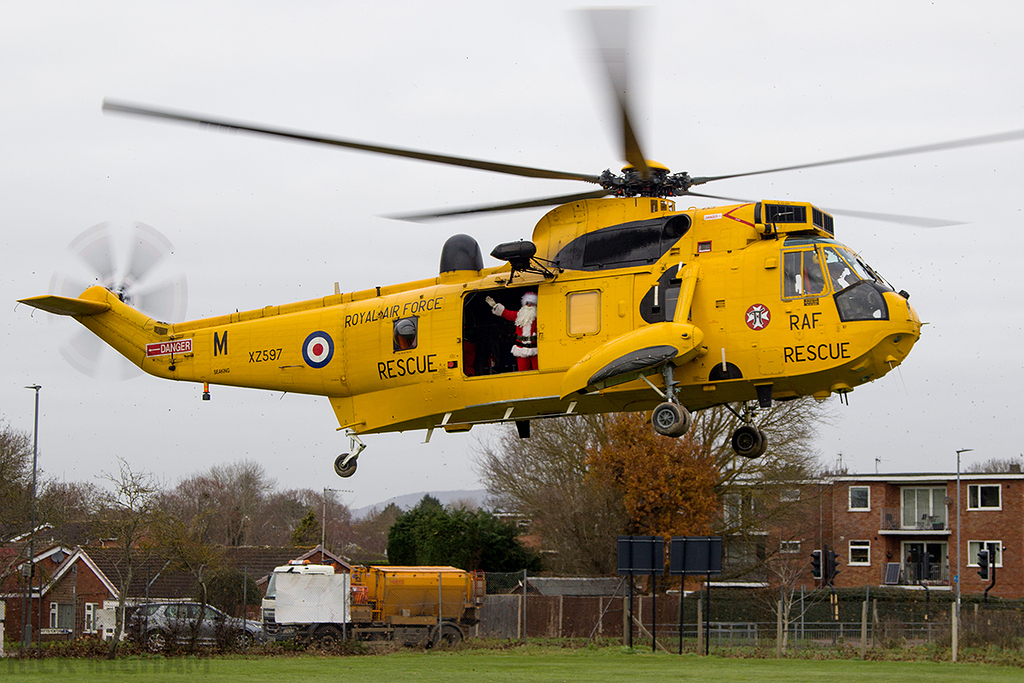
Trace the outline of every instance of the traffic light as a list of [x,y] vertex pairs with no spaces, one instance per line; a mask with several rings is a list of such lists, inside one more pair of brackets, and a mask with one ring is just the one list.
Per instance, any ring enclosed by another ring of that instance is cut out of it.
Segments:
[[979,568],[978,575],[984,580],[990,580],[990,551],[987,549],[983,549],[978,552],[977,556]]
[[812,577],[819,580],[822,576],[822,563],[821,558],[822,554],[822,550],[813,550],[811,557],[811,561]]
[[829,585],[834,585],[834,581],[839,572],[838,569],[839,563],[837,554],[833,549],[826,552],[826,583]]

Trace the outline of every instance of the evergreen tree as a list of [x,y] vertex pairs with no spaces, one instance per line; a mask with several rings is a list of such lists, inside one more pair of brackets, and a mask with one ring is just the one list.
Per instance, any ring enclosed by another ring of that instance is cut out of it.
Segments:
[[394,565],[449,565],[470,571],[517,571],[525,568],[536,572],[540,567],[539,555],[519,544],[514,527],[486,511],[470,511],[463,508],[448,511],[435,499],[427,496],[412,509],[400,515],[389,531],[387,549],[389,562]]
[[298,546],[303,546],[312,545],[319,541],[321,533],[321,529],[320,524],[316,517],[315,510],[311,507],[307,513],[300,521],[292,533],[291,538],[293,545]]

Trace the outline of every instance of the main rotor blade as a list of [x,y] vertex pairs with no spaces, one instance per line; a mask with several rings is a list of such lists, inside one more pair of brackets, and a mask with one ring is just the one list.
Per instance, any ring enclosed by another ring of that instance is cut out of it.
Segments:
[[587,199],[599,198],[608,195],[611,191],[602,189],[589,192],[549,197],[517,202],[475,207],[467,207],[434,213],[389,215],[388,218],[417,222],[447,217],[479,213],[505,211],[556,205]]
[[610,87],[614,95],[622,129],[624,156],[628,163],[634,167],[643,179],[649,179],[652,175],[642,151],[632,123],[629,80],[630,76],[631,32],[632,22],[638,15],[638,11],[631,9],[613,9],[592,9],[583,11],[588,16],[597,51]]
[[227,129],[274,136],[307,142],[330,145],[372,153],[410,158],[435,163],[471,168],[505,174],[536,178],[577,180],[594,183],[600,183],[600,176],[535,168],[387,146],[323,136],[318,134],[266,126],[175,110],[164,109],[105,99],[101,108],[106,111],[151,117],[186,123],[214,126]]
[[[962,221],[896,214],[870,212],[820,207],[828,213],[856,218],[911,225],[913,226],[930,228],[937,227],[945,227],[966,224]],[[686,195],[746,203],[752,203],[753,200],[690,192],[686,192]]]
[[822,207],[823,210],[830,214],[879,221],[895,223],[927,228],[944,227],[966,225],[965,221],[942,219],[886,213],[880,213],[851,210],[828,208]]
[[893,150],[847,157],[824,161],[775,168],[757,171],[715,176],[697,177],[692,179],[694,185],[725,179],[794,170],[849,163],[870,160],[903,156],[921,153],[1007,142],[1016,140],[1024,139],[1024,129],[1001,133],[979,136]]

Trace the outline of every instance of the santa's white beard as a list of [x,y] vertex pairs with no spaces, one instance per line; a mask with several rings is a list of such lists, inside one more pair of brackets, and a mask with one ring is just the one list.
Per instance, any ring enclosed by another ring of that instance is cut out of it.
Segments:
[[515,324],[519,328],[523,329],[525,333],[529,333],[531,327],[536,319],[537,315],[536,307],[523,305],[517,313]]

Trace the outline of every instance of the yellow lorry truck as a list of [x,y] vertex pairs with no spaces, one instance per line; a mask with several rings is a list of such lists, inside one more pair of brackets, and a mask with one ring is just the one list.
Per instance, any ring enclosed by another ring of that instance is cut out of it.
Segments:
[[478,622],[485,595],[483,572],[468,572],[454,567],[434,566],[403,567],[383,566],[354,566],[350,572],[336,571],[333,566],[294,562],[274,569],[262,605],[263,629],[269,641],[294,640],[302,642],[316,641],[326,644],[345,639],[372,640],[391,640],[409,645],[428,646],[458,644],[466,635],[466,628]]

